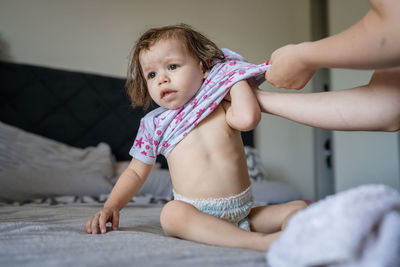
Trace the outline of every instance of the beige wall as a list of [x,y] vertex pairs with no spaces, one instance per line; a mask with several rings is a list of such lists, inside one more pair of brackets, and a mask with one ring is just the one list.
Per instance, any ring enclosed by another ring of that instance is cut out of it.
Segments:
[[[143,1],[133,0],[116,0],[112,1],[102,0],[0,0],[0,42],[6,53],[6,57],[12,61],[115,76],[124,77],[126,72],[128,55],[133,43],[140,34],[149,27],[184,22],[193,26],[207,35],[221,47],[227,47],[238,52],[254,63],[266,61],[273,50],[288,43],[309,40],[309,0],[251,0],[247,1],[237,0],[147,0]],[[271,179],[285,181],[293,185],[302,192],[304,197],[314,197],[312,132],[311,128],[267,115],[264,115],[261,123],[256,132],[256,142]],[[263,88],[272,88],[263,84]]]
[[147,0],[143,1],[121,0],[110,1],[106,0],[34,0],[0,0],[0,28],[1,38],[10,45],[10,52],[12,61],[37,64],[68,69],[74,69],[118,76],[125,76],[128,55],[132,45],[139,35],[149,27],[184,22],[190,24],[207,35],[220,46],[229,47],[243,54],[252,62],[261,62],[266,59],[273,50],[280,45],[291,41],[297,32],[291,27],[296,24],[292,21],[291,0],[279,1],[250,0],[247,4],[243,1],[220,0],[216,1],[178,0]]

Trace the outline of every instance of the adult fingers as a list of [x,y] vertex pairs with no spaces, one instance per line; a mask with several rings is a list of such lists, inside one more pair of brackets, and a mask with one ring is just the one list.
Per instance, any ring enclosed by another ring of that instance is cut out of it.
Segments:
[[266,81],[275,87],[277,87],[277,85],[275,81],[275,78],[273,74],[273,70],[272,65],[271,66],[265,73],[265,77]]

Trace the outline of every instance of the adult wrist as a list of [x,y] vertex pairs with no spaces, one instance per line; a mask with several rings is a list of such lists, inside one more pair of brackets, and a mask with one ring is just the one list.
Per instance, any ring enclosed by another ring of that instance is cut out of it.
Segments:
[[315,42],[305,42],[298,44],[299,48],[298,46],[300,52],[298,54],[300,60],[303,64],[305,66],[310,69],[315,69],[315,70],[321,67],[317,60],[315,51]]

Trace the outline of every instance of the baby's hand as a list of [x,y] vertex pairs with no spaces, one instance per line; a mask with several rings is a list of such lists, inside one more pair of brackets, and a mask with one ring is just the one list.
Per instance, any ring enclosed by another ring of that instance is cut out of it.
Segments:
[[[112,227],[113,231],[118,229],[119,221],[119,210],[117,209],[108,208],[104,208],[98,212],[87,221],[85,225],[85,231],[90,234],[94,234],[101,233],[103,234],[106,233],[106,225],[107,221],[112,223]],[[100,232],[98,231],[100,228]]]

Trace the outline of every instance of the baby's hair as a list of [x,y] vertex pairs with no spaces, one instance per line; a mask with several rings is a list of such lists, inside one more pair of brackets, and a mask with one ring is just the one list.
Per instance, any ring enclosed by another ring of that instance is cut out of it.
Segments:
[[139,60],[139,55],[141,51],[150,49],[155,43],[161,40],[174,39],[182,41],[190,55],[197,59],[201,62],[204,71],[210,70],[215,63],[218,62],[225,61],[225,57],[222,51],[218,48],[216,44],[200,33],[194,30],[191,26],[184,24],[179,24],[157,28],[153,28],[146,31],[137,41],[131,52],[128,70],[127,80],[125,85],[133,107],[142,106],[146,109],[151,105],[151,99],[147,89],[146,79],[145,79]]

